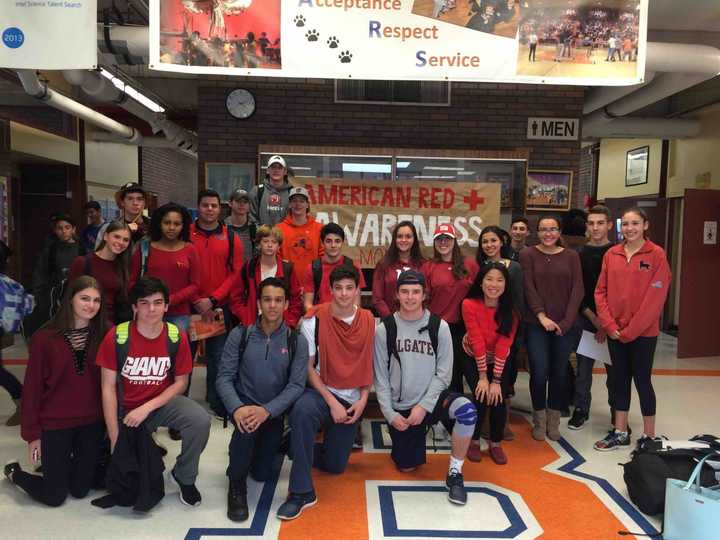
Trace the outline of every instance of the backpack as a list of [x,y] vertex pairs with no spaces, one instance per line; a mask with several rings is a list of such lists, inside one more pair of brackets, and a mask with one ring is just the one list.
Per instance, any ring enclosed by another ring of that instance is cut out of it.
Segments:
[[[251,285],[254,289],[255,285],[256,268],[259,258],[257,257],[253,257],[244,264],[241,271],[242,282],[244,286],[244,290],[242,294],[244,304],[246,304],[249,297],[248,291]],[[283,281],[289,295],[291,281],[291,277],[294,267],[293,263],[286,261],[282,261]]]
[[[388,371],[390,368],[391,360],[394,355],[400,366],[401,362],[397,348],[397,324],[393,314],[382,319],[382,324],[385,324],[386,334],[386,343],[388,354]],[[442,319],[436,315],[431,313],[429,319],[427,326],[419,329],[419,334],[427,330],[428,332],[435,356],[437,359],[437,354],[439,338],[439,330]]]
[[[118,402],[122,403],[122,396],[121,372],[130,349],[130,321],[118,324],[115,329],[115,347],[118,377],[117,376],[118,386]],[[179,328],[173,323],[165,322],[167,329],[167,342],[166,346],[170,360],[170,366],[169,373],[174,375],[176,357],[178,352],[181,339],[181,333]]]
[[[319,300],[319,292],[320,286],[322,279],[322,259],[318,258],[313,261],[311,267],[314,287],[314,291],[313,304],[317,304]],[[353,260],[347,256],[343,256],[343,261],[341,266],[346,267],[350,266],[351,267],[354,265]]]
[[35,305],[35,301],[34,297],[26,292],[22,285],[4,274],[0,274],[0,333],[19,333],[23,318],[33,312]]
[[[624,469],[623,476],[632,502],[644,513],[650,515],[656,515],[664,513],[666,484],[668,478],[687,481],[695,468],[698,460],[710,453],[716,453],[720,461],[720,442],[715,437],[704,435],[694,437],[689,440],[709,443],[709,448],[683,449],[662,449],[662,442],[657,440],[649,441],[633,453],[630,462],[621,465]],[[708,465],[701,470],[700,480],[701,486],[708,487],[716,484],[715,474],[713,469]]]

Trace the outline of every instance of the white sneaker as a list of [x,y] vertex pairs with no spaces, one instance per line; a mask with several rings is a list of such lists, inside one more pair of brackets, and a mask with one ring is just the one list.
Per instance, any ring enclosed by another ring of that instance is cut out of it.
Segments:
[[448,441],[450,437],[446,429],[442,423],[438,422],[434,427],[432,436],[433,440],[437,442],[441,442]]

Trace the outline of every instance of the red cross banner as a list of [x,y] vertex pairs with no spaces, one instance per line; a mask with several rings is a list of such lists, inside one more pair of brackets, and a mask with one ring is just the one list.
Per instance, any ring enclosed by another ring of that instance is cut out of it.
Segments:
[[423,251],[426,256],[432,256],[433,233],[438,224],[451,223],[456,229],[458,243],[464,255],[474,256],[478,245],[479,233],[484,226],[499,223],[500,211],[500,184],[467,182],[403,182],[369,181],[356,182],[340,179],[304,180],[294,185],[302,185],[308,189],[312,214],[322,223],[335,222],[342,226],[346,234],[346,254],[360,263],[362,267],[371,268],[382,258],[391,240],[392,228],[400,221],[412,221],[416,227]]

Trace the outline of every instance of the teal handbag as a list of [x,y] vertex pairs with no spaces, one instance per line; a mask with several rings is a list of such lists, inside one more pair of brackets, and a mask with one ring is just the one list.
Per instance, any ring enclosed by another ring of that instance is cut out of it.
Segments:
[[666,483],[666,492],[663,534],[664,540],[717,540],[720,536],[720,486],[715,486],[711,488],[704,488],[700,486],[700,472],[706,460],[711,457],[718,458],[718,454],[709,454],[700,461],[687,482],[673,479],[668,479]]

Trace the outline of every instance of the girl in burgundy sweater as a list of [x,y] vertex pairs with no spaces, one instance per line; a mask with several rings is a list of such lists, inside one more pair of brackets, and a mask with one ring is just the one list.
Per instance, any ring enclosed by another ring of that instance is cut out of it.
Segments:
[[454,392],[463,393],[461,357],[465,356],[462,345],[465,328],[461,313],[461,304],[472,284],[478,271],[478,264],[470,257],[463,257],[456,239],[456,231],[451,224],[445,223],[437,226],[433,236],[434,240],[434,257],[423,265],[423,270],[426,280],[426,290],[429,311],[446,321],[450,328],[453,346],[453,371],[450,390]]
[[128,284],[129,248],[131,236],[131,232],[126,223],[119,221],[114,221],[108,225],[95,252],[75,259],[70,269],[69,281],[84,275],[89,275],[95,278],[102,288],[104,309],[106,316],[111,323],[123,322],[132,318],[127,298]]
[[392,231],[392,239],[384,258],[379,262],[374,270],[372,292],[372,304],[380,318],[385,318],[398,310],[399,306],[397,299],[397,278],[402,271],[411,269],[421,272],[424,262],[416,229],[413,223],[409,221],[400,221]]
[[[485,412],[489,410],[490,438],[489,453],[494,462],[499,465],[507,464],[507,458],[501,447],[507,415],[505,399],[509,394],[509,388],[506,364],[518,325],[519,317],[514,307],[509,273],[504,263],[491,261],[483,264],[466,298],[462,303],[462,313],[468,335],[469,348],[473,358],[463,355],[463,370],[469,385],[475,396],[478,413],[478,425],[482,423]],[[476,439],[470,444],[475,446],[479,455],[479,446]]]
[[[149,239],[144,239],[137,243],[131,259],[129,290],[143,274],[161,279],[170,289],[170,304],[165,318],[187,332],[191,311],[191,303],[198,298],[200,274],[200,261],[195,246],[189,241],[191,217],[187,209],[174,203],[168,203],[158,208],[153,212],[149,229]],[[143,248],[147,254],[143,265]]]
[[580,260],[576,251],[563,248],[560,239],[560,224],[558,219],[552,216],[541,216],[538,222],[538,234],[541,244],[521,250],[520,257],[525,287],[525,298],[527,306],[525,317],[530,379],[530,390],[533,408],[533,438],[542,441],[546,436],[552,440],[560,440],[559,426],[563,397],[566,393],[569,356],[576,343],[576,332],[574,326],[584,293]]
[[106,320],[103,308],[103,298],[98,281],[90,276],[81,276],[70,283],[60,309],[53,319],[37,332],[32,338],[22,397],[21,436],[28,442],[30,461],[35,464],[42,460],[43,476],[30,474],[22,470],[17,462],[6,465],[4,471],[7,478],[25,491],[34,499],[49,506],[61,506],[69,493],[76,498],[83,498],[90,489],[105,434],[100,391],[100,371],[94,360],[97,348],[106,331]]

